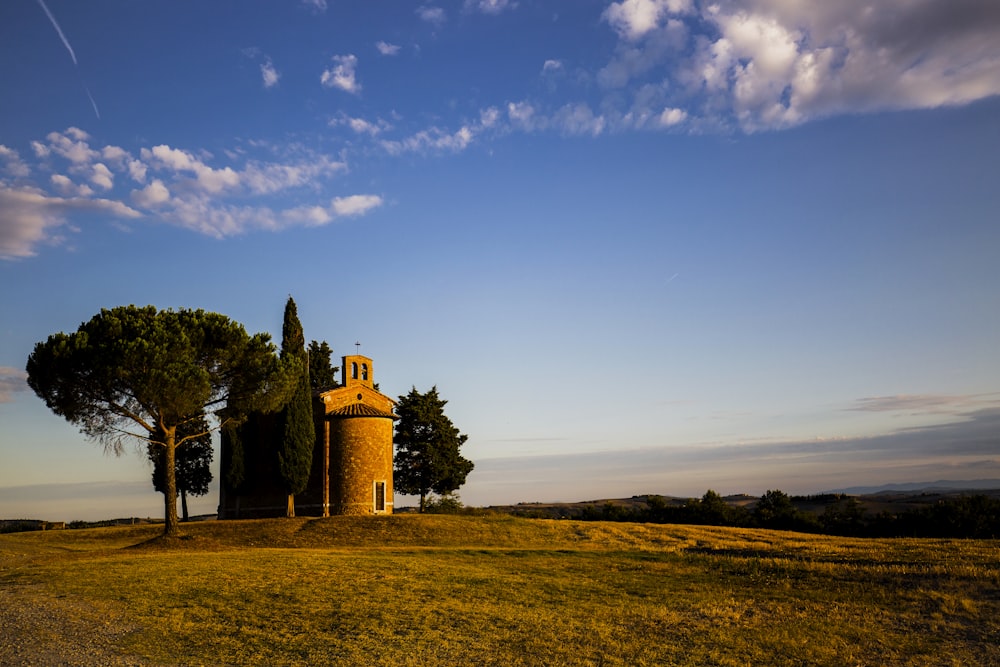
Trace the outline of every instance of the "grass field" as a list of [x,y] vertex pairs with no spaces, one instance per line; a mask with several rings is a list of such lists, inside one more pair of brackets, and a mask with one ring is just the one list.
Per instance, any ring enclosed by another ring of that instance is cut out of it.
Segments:
[[186,540],[158,541],[158,525],[0,535],[0,586],[17,587],[19,595],[60,596],[85,603],[101,614],[127,619],[134,630],[121,638],[120,651],[165,664],[290,665],[1000,665],[1000,542],[947,540],[862,540],[755,530],[667,525],[531,520],[502,516],[399,516],[209,522],[185,524]]

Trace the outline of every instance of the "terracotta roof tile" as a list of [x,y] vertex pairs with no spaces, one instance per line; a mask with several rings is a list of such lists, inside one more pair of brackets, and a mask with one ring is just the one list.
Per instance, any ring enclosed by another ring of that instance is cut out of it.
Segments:
[[371,406],[361,403],[353,403],[327,413],[327,418],[338,417],[377,417],[395,419],[399,418],[390,412],[383,411]]

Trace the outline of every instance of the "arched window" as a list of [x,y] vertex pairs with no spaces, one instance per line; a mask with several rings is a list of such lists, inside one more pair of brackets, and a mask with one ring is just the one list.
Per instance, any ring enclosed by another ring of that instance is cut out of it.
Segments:
[[352,362],[351,378],[354,379],[358,379],[358,365],[356,362]]
[[368,367],[366,363],[362,363],[362,380],[367,381],[368,379]]

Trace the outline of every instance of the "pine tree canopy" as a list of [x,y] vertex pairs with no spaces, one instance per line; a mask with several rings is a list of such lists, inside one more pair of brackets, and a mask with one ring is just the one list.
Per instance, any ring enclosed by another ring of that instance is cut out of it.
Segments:
[[36,345],[27,362],[28,384],[52,411],[78,426],[84,434],[104,444],[107,450],[121,453],[129,438],[137,438],[163,448],[165,469],[165,535],[177,535],[175,459],[178,427],[209,412],[217,415],[221,425],[240,421],[250,411],[274,411],[287,400],[291,379],[278,358],[267,334],[248,335],[242,326],[222,315],[198,310],[166,310],[130,305],[103,310],[71,334],[57,333]]

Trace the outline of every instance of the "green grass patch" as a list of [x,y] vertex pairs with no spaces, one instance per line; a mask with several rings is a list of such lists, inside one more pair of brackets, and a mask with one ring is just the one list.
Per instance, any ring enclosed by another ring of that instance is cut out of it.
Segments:
[[125,651],[167,664],[628,665],[938,665],[1000,664],[1000,563],[996,541],[866,540],[711,527],[527,520],[509,517],[401,516],[210,522],[186,525],[187,540],[156,540],[156,526],[0,535],[0,583],[35,583],[48,592],[118,608],[141,629],[125,638]]

